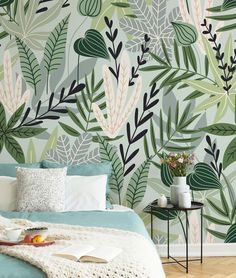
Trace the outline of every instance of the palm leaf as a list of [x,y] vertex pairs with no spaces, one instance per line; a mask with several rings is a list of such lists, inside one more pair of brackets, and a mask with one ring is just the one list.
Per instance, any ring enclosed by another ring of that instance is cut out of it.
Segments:
[[142,200],[146,191],[148,175],[149,174],[150,162],[149,160],[146,160],[136,169],[131,178],[129,182],[126,194],[126,196],[127,203],[131,208],[135,208]]
[[112,176],[110,182],[110,189],[118,193],[119,197],[119,201],[121,204],[121,201],[120,196],[123,185],[124,177],[124,172],[123,168],[122,163],[117,153],[117,151],[115,147],[110,144],[102,137],[97,134],[97,136],[100,148],[100,156],[102,161],[107,161],[112,163]]
[[23,41],[16,37],[16,40],[20,57],[21,69],[26,82],[34,89],[35,95],[36,93],[37,84],[41,81],[41,72],[39,64],[37,59],[35,55],[32,51]]
[[45,46],[44,53],[44,57],[45,69],[46,67],[48,73],[58,69],[61,64],[65,51],[67,35],[68,25],[70,15],[69,15],[63,19],[55,28],[51,33],[49,36]]

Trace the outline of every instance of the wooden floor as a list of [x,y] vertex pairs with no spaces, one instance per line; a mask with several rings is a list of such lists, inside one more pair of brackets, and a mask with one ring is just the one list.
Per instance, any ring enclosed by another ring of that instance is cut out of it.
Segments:
[[[215,278],[236,278],[236,257],[204,257],[203,264],[199,262],[190,262],[189,265],[189,273],[187,274],[185,273],[185,269],[180,266],[176,264],[173,264],[163,265],[166,275],[167,278],[208,278],[208,277]],[[164,259],[163,257],[162,261],[166,261],[165,257]]]

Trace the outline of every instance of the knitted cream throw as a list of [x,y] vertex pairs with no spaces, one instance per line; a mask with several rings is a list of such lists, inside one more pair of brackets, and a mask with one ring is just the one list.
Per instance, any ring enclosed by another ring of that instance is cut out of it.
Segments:
[[[17,225],[23,228],[37,225],[49,227],[50,238],[57,240],[55,244],[50,246],[37,248],[32,246],[13,246],[9,247],[3,246],[0,247],[0,253],[15,257],[23,260],[37,267],[47,274],[48,277],[52,278],[56,277],[61,278],[63,277],[68,278],[118,278],[122,277],[127,278],[161,278],[165,277],[159,257],[154,246],[144,237],[136,233],[121,230],[106,228],[87,227],[39,222],[32,222],[21,219],[7,219],[0,216],[0,235],[5,227]],[[123,252],[112,261],[104,264],[88,263],[80,263],[50,255],[75,242],[93,245],[94,247],[105,246],[111,246],[122,248]]]

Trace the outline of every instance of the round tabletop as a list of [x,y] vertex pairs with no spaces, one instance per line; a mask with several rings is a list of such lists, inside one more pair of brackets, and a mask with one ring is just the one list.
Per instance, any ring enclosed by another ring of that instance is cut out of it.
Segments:
[[174,205],[169,202],[168,203],[166,207],[162,207],[158,206],[158,200],[153,201],[150,205],[151,209],[155,209],[172,210],[179,210],[183,211],[190,210],[195,210],[203,208],[204,204],[200,202],[192,201],[191,203],[191,207],[189,208],[182,208]]

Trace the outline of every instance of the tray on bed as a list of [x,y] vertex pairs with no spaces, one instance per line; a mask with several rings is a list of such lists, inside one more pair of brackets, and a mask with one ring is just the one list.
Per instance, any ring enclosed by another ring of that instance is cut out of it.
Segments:
[[25,245],[39,247],[43,247],[51,245],[55,243],[55,241],[46,241],[38,243],[28,243],[21,241],[16,242],[6,241],[0,241],[0,245],[9,246],[21,245]]

